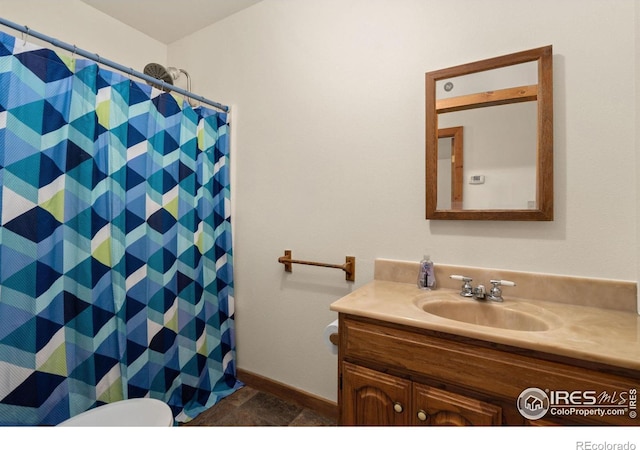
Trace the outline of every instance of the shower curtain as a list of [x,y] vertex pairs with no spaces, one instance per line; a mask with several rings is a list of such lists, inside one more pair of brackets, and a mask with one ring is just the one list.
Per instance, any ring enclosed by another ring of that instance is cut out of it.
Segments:
[[184,100],[100,67],[94,62],[71,58],[0,32],[0,425],[53,425],[93,407],[127,398],[152,397],[168,402],[177,421],[186,422],[241,386],[235,375],[233,283],[229,193],[229,126],[226,114],[201,107],[193,108]]

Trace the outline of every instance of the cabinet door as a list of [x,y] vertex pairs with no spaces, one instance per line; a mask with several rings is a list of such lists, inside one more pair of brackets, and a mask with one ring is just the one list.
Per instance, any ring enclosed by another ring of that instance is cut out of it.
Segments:
[[414,406],[415,412],[412,424],[421,425],[463,426],[470,425],[501,425],[501,408],[472,398],[448,392],[421,384],[414,384]]
[[411,391],[411,382],[400,378],[344,362],[342,368],[342,425],[372,425],[376,426],[395,425],[410,425]]

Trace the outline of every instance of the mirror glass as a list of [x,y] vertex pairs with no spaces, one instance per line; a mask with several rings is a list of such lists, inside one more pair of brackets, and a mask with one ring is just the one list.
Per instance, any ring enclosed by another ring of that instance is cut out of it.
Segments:
[[524,220],[553,220],[552,101],[551,46],[536,49],[432,72],[426,74],[427,98],[426,185],[427,219]]

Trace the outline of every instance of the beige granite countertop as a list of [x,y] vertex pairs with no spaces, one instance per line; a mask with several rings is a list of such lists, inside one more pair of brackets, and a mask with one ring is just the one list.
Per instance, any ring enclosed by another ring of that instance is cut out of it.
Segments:
[[450,301],[475,302],[479,301],[460,297],[457,290],[445,288],[428,291],[419,290],[415,284],[376,279],[331,304],[330,310],[425,329],[449,333],[477,339],[622,367],[640,371],[640,316],[634,312],[547,301],[517,299],[504,294],[504,303],[487,304],[487,307],[507,308],[521,311],[536,317],[549,325],[549,329],[544,331],[517,331],[476,325],[443,318],[423,311],[420,306],[426,301],[440,299]]

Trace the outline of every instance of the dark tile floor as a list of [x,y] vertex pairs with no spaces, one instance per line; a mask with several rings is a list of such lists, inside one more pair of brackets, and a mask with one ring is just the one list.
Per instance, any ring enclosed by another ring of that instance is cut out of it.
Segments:
[[183,426],[331,426],[336,425],[335,421],[310,410],[279,398],[271,394],[257,390],[248,386],[244,386],[233,394],[223,399],[211,408]]

